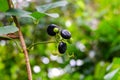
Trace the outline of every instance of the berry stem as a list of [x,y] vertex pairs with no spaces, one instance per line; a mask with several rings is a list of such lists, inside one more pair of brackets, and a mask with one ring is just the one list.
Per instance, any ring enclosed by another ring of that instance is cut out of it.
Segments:
[[45,42],[40,42],[34,43],[27,48],[29,49],[36,45],[41,44],[53,43],[56,43],[56,41],[43,41]]

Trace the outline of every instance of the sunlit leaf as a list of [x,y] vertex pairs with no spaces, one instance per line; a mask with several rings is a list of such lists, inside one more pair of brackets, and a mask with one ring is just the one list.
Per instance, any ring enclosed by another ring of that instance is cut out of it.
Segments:
[[39,19],[47,15],[48,16],[55,18],[59,17],[59,14],[55,13],[46,13],[36,12],[32,12],[34,13],[30,14],[33,18],[38,20]]
[[115,76],[120,69],[120,68],[118,68],[109,73],[105,75],[104,79],[107,80],[117,80],[112,78],[116,78],[113,76]]
[[63,6],[67,5],[67,1],[60,1],[58,2],[53,3],[42,5],[43,6],[38,6],[36,7],[37,11],[42,12],[44,12],[50,9]]
[[112,63],[105,69],[108,71],[112,68],[113,64]]
[[108,63],[102,62],[103,61],[99,62],[97,65],[96,63],[95,70],[94,74],[95,72],[94,77],[99,80],[103,80],[104,74],[105,76],[106,68],[108,65]]
[[120,58],[119,57],[115,57],[113,60],[113,64],[120,64]]
[[59,17],[59,14],[55,13],[47,13],[45,14],[51,17],[55,18]]
[[42,18],[42,17],[46,15],[44,13],[36,12],[32,12],[34,13],[30,14],[33,18],[38,19]]
[[8,11],[8,5],[7,0],[0,0],[0,11],[5,12],[7,9]]
[[13,33],[19,30],[17,29],[19,28],[12,26],[3,26],[5,27],[0,27],[0,35],[4,34]]

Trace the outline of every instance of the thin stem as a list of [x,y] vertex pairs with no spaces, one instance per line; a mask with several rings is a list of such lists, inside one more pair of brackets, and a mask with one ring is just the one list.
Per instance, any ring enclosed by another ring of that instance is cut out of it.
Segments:
[[[19,29],[18,32],[19,37],[23,51],[25,58],[27,70],[28,78],[28,80],[32,80],[32,74],[30,65],[29,60],[27,48],[24,40],[23,35],[21,31],[20,25],[16,16],[12,16],[13,18],[13,20],[18,28]],[[13,1],[9,0],[8,1],[9,8],[13,8],[14,6],[13,7],[12,2]]]
[[51,43],[55,43],[57,41],[43,41],[45,42],[40,42],[34,43],[27,48],[29,49],[33,46],[40,44],[44,44]]

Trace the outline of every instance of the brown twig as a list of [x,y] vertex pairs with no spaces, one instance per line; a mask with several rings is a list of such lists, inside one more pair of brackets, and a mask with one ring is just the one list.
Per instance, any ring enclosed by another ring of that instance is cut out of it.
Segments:
[[19,36],[13,33],[8,34],[0,35],[0,40],[8,40],[15,39],[19,39]]
[[[13,21],[14,21],[19,30],[18,29],[18,34],[21,44],[25,57],[26,64],[28,76],[28,80],[32,80],[32,74],[30,65],[29,60],[27,48],[24,40],[23,35],[21,31],[20,25],[16,16],[11,16],[13,17]],[[9,0],[8,1],[9,8],[13,8],[12,2],[13,1]]]

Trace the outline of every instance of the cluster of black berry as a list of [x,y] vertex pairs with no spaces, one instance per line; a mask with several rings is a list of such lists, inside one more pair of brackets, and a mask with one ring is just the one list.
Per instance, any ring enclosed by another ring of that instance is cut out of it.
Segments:
[[67,45],[65,41],[64,40],[64,39],[69,40],[70,40],[71,36],[71,33],[69,31],[65,30],[60,30],[60,27],[54,24],[50,24],[47,29],[47,33],[51,36],[56,36],[56,35],[60,36],[59,40],[57,41],[59,42],[58,46],[58,50],[61,54],[65,53],[65,52],[67,49]]

